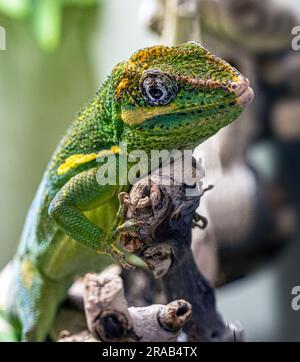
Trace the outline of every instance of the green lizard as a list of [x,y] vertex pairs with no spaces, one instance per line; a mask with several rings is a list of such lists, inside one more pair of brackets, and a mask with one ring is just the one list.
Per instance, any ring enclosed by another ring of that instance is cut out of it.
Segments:
[[122,221],[118,208],[118,194],[130,186],[114,185],[100,185],[97,181],[98,159],[115,153],[118,157],[120,142],[127,145],[127,152],[138,149],[148,152],[152,149],[192,149],[238,117],[244,107],[252,101],[253,93],[246,78],[226,62],[213,55],[198,43],[189,42],[175,47],[155,46],[139,50],[126,62],[119,63],[91,101],[78,115],[57,147],[49,163],[26,219],[20,245],[13,261],[12,286],[9,291],[13,303],[7,307],[12,322],[19,327],[21,341],[43,341],[47,336],[59,305],[64,300],[67,291],[76,275],[93,270],[102,263],[100,253],[108,253],[124,264],[122,252],[116,246],[118,226]]

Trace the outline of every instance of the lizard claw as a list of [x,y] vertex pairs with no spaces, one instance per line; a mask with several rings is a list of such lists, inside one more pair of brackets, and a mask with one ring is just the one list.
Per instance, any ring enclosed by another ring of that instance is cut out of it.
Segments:
[[130,198],[128,193],[124,192],[120,192],[118,195],[118,198],[121,205],[129,205],[130,203]]
[[118,249],[114,246],[110,246],[105,248],[105,252],[113,257],[124,269],[132,271],[136,268],[132,265],[126,262],[125,257],[125,255]]

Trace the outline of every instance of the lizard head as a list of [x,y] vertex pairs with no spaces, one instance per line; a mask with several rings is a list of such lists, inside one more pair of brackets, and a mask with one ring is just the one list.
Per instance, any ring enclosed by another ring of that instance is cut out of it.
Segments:
[[194,42],[189,42],[174,47],[160,46],[155,46],[143,49],[133,54],[127,62],[118,65],[113,72],[114,95],[118,109],[118,114],[123,123],[123,139],[127,141],[130,148],[139,149],[157,149],[157,143],[161,149],[173,149],[194,148],[200,143],[237,118],[245,106],[253,100],[253,92],[247,79],[228,63],[212,54],[198,43]]

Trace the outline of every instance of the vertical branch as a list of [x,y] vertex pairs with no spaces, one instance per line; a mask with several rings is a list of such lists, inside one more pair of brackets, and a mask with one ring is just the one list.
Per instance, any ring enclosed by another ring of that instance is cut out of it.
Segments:
[[166,0],[166,4],[164,21],[163,32],[162,36],[165,42],[170,45],[174,45],[191,40],[200,41],[200,30],[198,18],[198,0]]

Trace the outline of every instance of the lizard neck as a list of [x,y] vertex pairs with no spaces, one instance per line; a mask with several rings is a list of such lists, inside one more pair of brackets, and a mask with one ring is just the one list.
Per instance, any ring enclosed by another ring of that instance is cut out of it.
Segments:
[[117,142],[118,142],[119,126],[117,125],[117,121],[113,121],[112,108],[113,96],[111,90],[111,83],[109,77],[106,82],[101,86],[94,97],[78,114],[75,120],[68,129],[66,134],[59,144],[55,153],[54,157],[64,159],[74,154],[87,154],[99,151],[106,148],[109,148]]

